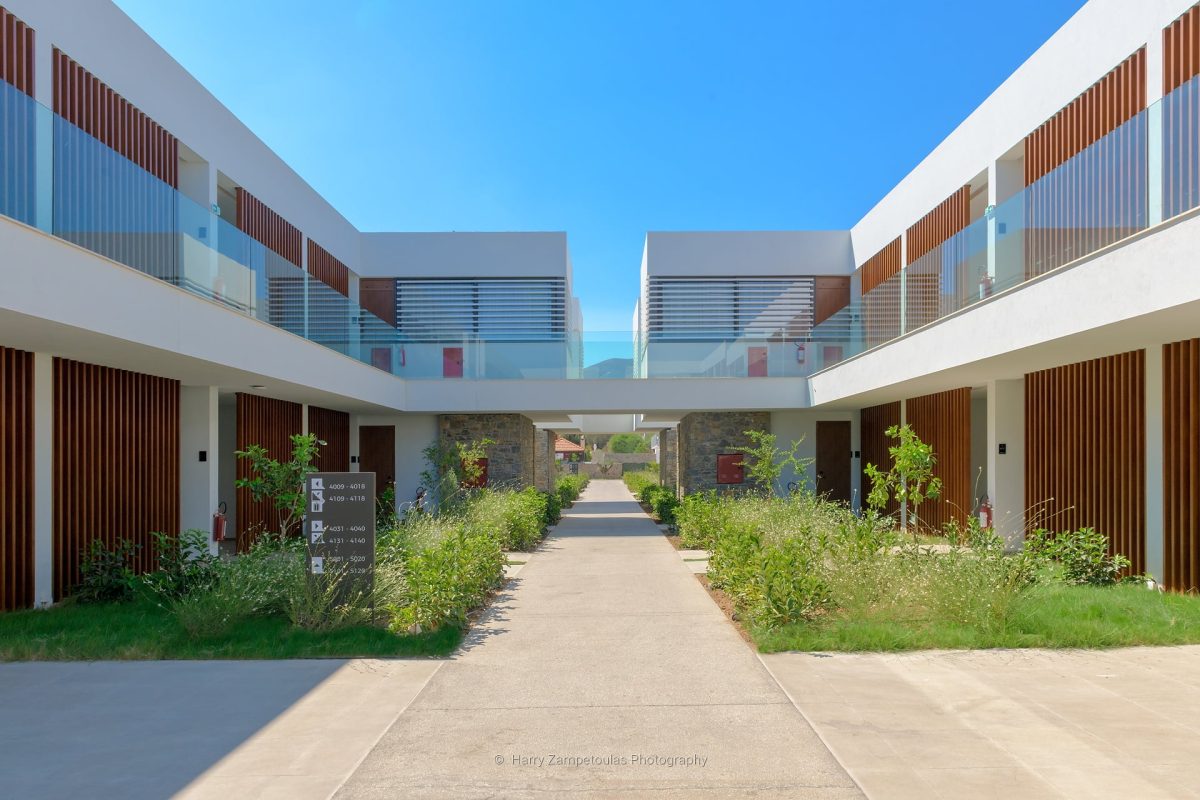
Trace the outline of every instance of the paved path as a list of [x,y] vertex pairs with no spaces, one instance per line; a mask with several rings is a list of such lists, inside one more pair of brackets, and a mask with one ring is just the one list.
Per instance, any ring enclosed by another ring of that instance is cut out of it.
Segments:
[[688,797],[860,797],[859,791],[751,650],[743,642],[660,531],[638,507],[621,481],[593,481],[544,547],[531,557],[456,657],[442,667],[382,738],[339,792],[341,798],[450,797]]

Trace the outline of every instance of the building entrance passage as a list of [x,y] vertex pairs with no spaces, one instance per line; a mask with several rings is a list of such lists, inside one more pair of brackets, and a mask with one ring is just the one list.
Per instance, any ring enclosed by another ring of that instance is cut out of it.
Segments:
[[360,472],[372,472],[376,474],[375,485],[377,495],[394,483],[395,469],[395,426],[362,426],[359,431],[360,441]]
[[816,426],[816,492],[830,500],[849,503],[851,499],[851,460],[852,456],[851,425],[849,421],[817,421]]

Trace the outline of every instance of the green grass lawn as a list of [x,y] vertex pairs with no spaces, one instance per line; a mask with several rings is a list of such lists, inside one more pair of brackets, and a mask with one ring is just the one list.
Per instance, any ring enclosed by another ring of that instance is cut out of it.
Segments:
[[239,624],[228,634],[208,639],[191,639],[167,611],[147,601],[122,604],[79,605],[69,602],[47,610],[0,613],[0,661],[63,660],[240,659],[285,659],[292,658],[444,656],[456,649],[462,637],[461,630],[446,628],[434,633],[398,636],[381,627],[360,626],[330,631],[315,631],[296,628],[284,617],[254,617]]
[[1100,587],[1045,584],[1023,593],[1017,600],[1006,625],[989,630],[957,624],[932,622],[906,623],[894,608],[869,619],[853,618],[833,612],[813,622],[789,625],[774,629],[751,629],[750,634],[762,652],[798,651],[894,651],[924,649],[1041,648],[1099,648],[1142,645],[1200,644],[1200,597],[1158,593],[1135,584]]

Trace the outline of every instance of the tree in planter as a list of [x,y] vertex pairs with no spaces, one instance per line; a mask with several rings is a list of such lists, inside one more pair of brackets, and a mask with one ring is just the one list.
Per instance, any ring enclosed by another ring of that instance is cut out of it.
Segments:
[[317,456],[320,446],[327,444],[312,434],[297,434],[291,436],[292,452],[289,461],[280,462],[270,457],[266,449],[260,445],[252,445],[243,451],[236,451],[236,457],[250,461],[251,478],[239,478],[236,482],[236,487],[249,489],[255,502],[270,501],[276,510],[278,519],[278,532],[281,537],[287,537],[303,518],[305,500],[303,483],[306,476],[315,470],[313,463]]
[[448,445],[438,441],[424,449],[423,455],[428,466],[421,474],[422,485],[433,494],[438,503],[447,503],[461,488],[474,486],[478,484],[483,475],[482,459],[487,458],[487,448],[495,444],[494,440],[485,438],[467,443],[458,442]]
[[[886,472],[871,464],[867,464],[864,470],[872,485],[867,501],[868,505],[881,513],[889,499],[894,499],[908,514],[915,521],[919,520],[918,513],[919,506],[927,499],[937,499],[940,495],[943,482],[933,474],[936,458],[932,446],[924,443],[908,424],[888,428],[885,435],[898,440],[898,444],[888,448],[894,464]],[[907,532],[907,520],[902,513],[901,521],[902,531]],[[918,528],[914,525],[914,537]]]
[[781,477],[785,469],[790,467],[795,475],[799,476],[805,473],[814,460],[799,457],[798,452],[804,438],[793,441],[787,450],[776,447],[777,438],[776,434],[762,431],[748,430],[743,433],[752,441],[752,446],[736,448],[747,457],[740,463],[747,472],[750,482],[765,494],[786,493],[781,481]]

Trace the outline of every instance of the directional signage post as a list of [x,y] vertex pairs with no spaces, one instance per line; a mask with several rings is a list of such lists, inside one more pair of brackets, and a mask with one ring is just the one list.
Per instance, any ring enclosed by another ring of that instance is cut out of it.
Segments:
[[318,472],[309,474],[305,480],[306,510],[305,530],[306,534],[308,574],[312,580],[328,580],[317,576],[331,576],[340,583],[338,593],[343,596],[353,590],[368,591],[372,588],[375,557],[375,473]]

